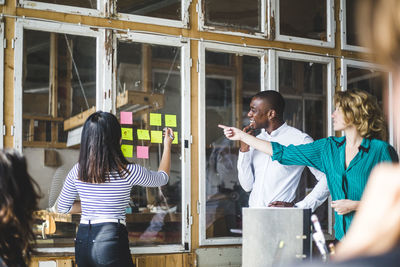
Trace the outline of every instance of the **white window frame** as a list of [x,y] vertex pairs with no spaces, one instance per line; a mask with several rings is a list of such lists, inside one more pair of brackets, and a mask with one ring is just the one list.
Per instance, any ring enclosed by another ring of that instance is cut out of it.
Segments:
[[[190,49],[190,40],[180,37],[172,37],[141,33],[129,32],[125,34],[116,34],[114,38],[114,73],[109,73],[110,76],[116,77],[117,45],[117,40],[129,41],[135,43],[144,43],[156,45],[179,47],[181,50],[180,60],[181,60],[181,113],[182,120],[180,137],[181,143],[181,153],[182,157],[181,161],[182,185],[182,207],[181,205],[182,215],[181,219],[182,223],[182,244],[176,244],[157,245],[149,247],[130,247],[131,254],[152,254],[167,253],[188,252],[191,248],[191,227],[193,220],[191,213],[191,200],[190,196],[191,178],[191,139],[190,102],[190,70],[191,66]],[[113,97],[115,100],[117,90],[116,79],[113,79]],[[113,110],[115,113],[116,107],[115,108],[116,101],[113,101]]]
[[97,0],[97,9],[85,8],[80,7],[57,4],[47,3],[35,1],[25,0],[18,0],[18,4],[23,8],[51,11],[58,12],[74,14],[90,16],[98,16],[105,17],[105,6],[108,0]]
[[[201,31],[206,31],[213,32],[221,34],[225,34],[237,36],[250,37],[254,38],[265,39],[266,36],[267,38],[267,16],[266,18],[267,10],[267,1],[271,1],[269,0],[261,0],[261,26],[261,32],[252,34],[235,31],[232,29],[227,27],[227,29],[225,30],[217,29],[216,30],[214,26],[211,26],[205,25],[205,16],[204,11],[202,8],[202,2],[205,0],[198,0],[198,2],[196,5],[196,10],[198,14],[198,30]],[[222,25],[221,28],[223,27]]]
[[[284,35],[280,34],[280,19],[279,0],[271,0],[270,6],[269,11],[270,9],[269,17],[274,16],[275,22],[275,40],[280,41],[310,45],[323,47],[327,47],[331,48],[335,47],[335,27],[334,6],[334,0],[325,0],[327,9],[326,11],[327,19],[327,41],[322,41],[306,38]],[[273,29],[271,29],[271,25],[269,25],[270,34]]]
[[[312,55],[297,53],[278,51],[271,50],[270,53],[270,58],[275,56],[275,60],[269,60],[269,74],[273,83],[271,86],[274,86],[275,90],[279,92],[279,60],[280,58],[288,60],[318,63],[327,65],[327,85],[326,100],[327,105],[326,110],[327,118],[327,137],[335,134],[334,132],[331,115],[334,109],[333,103],[333,99],[335,91],[335,63],[334,58]],[[332,236],[333,234],[333,214],[332,210],[328,208],[328,234]],[[331,207],[331,197],[328,197],[328,207]]]
[[24,29],[58,33],[63,33],[73,35],[92,37],[96,38],[96,109],[98,110],[103,107],[103,96],[106,91],[102,85],[103,83],[102,76],[104,66],[101,62],[105,61],[104,54],[101,50],[104,45],[104,29],[94,30],[87,26],[83,26],[59,23],[57,22],[46,22],[19,18],[16,20],[15,31],[15,36],[14,79],[15,83],[14,96],[14,148],[21,152],[23,148],[23,138],[22,133],[23,121],[22,117],[23,113],[22,107],[23,103],[23,90],[22,86],[23,64],[23,47]]
[[339,16],[341,29],[341,49],[346,50],[360,52],[369,52],[369,49],[365,48],[365,47],[347,44],[347,25],[346,6],[346,0],[340,0],[340,12]]
[[199,242],[200,246],[207,245],[227,245],[242,244],[242,237],[226,237],[206,238],[206,162],[205,158],[206,114],[205,106],[206,90],[205,84],[206,78],[205,54],[207,49],[214,52],[221,52],[260,57],[260,68],[261,72],[260,89],[265,91],[266,67],[266,59],[267,55],[263,49],[246,48],[230,45],[225,45],[207,42],[199,42],[199,59],[198,63],[199,79],[198,96],[199,94],[198,113],[198,119],[199,152],[198,156],[199,160],[199,200],[198,204],[199,220]]
[[393,94],[393,84],[392,73],[387,69],[380,65],[368,62],[354,60],[348,59],[341,59],[341,67],[340,86],[342,91],[347,91],[347,67],[360,68],[358,69],[373,70],[382,72],[386,72],[388,76],[388,99],[389,103],[388,115],[389,116],[388,121],[389,143],[394,146],[394,128],[393,105],[393,98],[391,97]]
[[[116,15],[119,19],[124,20],[143,23],[149,24],[153,24],[163,26],[167,26],[181,28],[188,28],[189,26],[189,7],[192,1],[193,0],[181,0],[181,15],[182,19],[180,20],[176,20],[159,18],[148,16],[141,15],[137,15],[122,13],[117,13],[117,3],[113,5],[115,5],[115,11],[114,11]],[[111,1],[113,0],[108,0]]]
[[0,148],[4,148],[4,137],[6,134],[6,128],[4,124],[4,72],[4,52],[6,41],[4,38],[4,30],[5,30],[3,21],[0,24],[0,110],[2,111],[0,115]]

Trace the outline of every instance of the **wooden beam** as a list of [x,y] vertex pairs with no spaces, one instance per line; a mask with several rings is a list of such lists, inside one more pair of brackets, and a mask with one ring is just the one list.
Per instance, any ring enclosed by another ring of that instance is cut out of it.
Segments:
[[[235,112],[235,122],[234,122],[237,128],[241,129],[242,127],[242,115],[243,103],[242,93],[244,89],[243,86],[243,56],[233,55],[231,56],[235,58],[233,60],[236,71],[235,82],[235,88],[233,88],[235,93],[235,101],[236,105]],[[235,143],[238,145],[238,142]]]
[[70,118],[65,120],[64,123],[64,131],[67,131],[78,127],[84,124],[85,120],[92,114],[95,112],[96,112],[96,107],[93,107],[89,109]]
[[58,34],[56,33],[50,33],[50,58],[49,73],[50,93],[49,102],[50,100],[49,107],[49,114],[53,117],[57,117],[58,115]]
[[128,90],[123,93],[118,95],[117,98],[117,105],[116,103],[117,108],[124,108],[122,107],[129,105],[127,106],[137,105],[139,109],[140,107],[141,106],[149,106],[149,108],[156,110],[164,107],[165,103],[164,95],[163,94],[147,92],[136,91],[130,90]]

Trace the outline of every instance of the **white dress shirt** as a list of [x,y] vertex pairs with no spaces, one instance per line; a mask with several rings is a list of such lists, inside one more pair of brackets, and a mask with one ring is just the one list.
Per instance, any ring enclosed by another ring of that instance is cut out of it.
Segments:
[[[249,207],[266,207],[271,201],[279,201],[292,202],[296,195],[296,190],[298,186],[304,166],[294,166],[282,165],[277,161],[273,161],[269,155],[254,149],[251,146],[249,152],[239,152],[238,163],[238,176],[240,184],[245,191],[250,192]],[[284,123],[282,126],[269,134],[263,129],[257,137],[263,140],[277,142],[283,145],[298,145],[313,142],[312,138],[299,130]],[[319,182],[303,201],[296,203],[296,206],[300,208],[311,208],[313,212],[318,206],[322,204],[329,195],[329,191],[325,174],[313,168],[309,168]]]

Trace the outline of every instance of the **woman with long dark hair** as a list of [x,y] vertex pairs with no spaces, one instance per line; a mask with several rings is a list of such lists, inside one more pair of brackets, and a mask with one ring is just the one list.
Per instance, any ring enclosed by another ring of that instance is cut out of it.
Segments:
[[78,266],[133,266],[129,248],[129,243],[125,220],[125,209],[129,204],[131,188],[135,185],[150,187],[164,186],[169,180],[171,149],[171,144],[174,137],[171,128],[164,129],[164,148],[158,172],[150,171],[137,164],[130,164],[123,155],[121,149],[121,127],[116,117],[110,113],[99,111],[88,117],[83,127],[79,160],[69,173],[67,177],[58,201],[58,211],[64,213],[69,212],[75,199],[79,194],[81,202],[82,215],[75,242],[75,255]]
[[32,229],[33,221],[33,213],[37,208],[38,202],[40,197],[37,183],[31,177],[27,171],[27,166],[25,158],[17,152],[12,150],[8,151],[0,150],[0,266],[26,266],[30,259],[33,248],[33,243],[36,239]]

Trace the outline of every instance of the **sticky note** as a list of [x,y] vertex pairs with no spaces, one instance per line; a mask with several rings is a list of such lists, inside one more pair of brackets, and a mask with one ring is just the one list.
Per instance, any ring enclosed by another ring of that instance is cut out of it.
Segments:
[[174,141],[173,139],[172,144],[178,144],[178,132],[174,131]]
[[149,158],[149,147],[147,146],[137,146],[137,158],[149,159],[147,158]]
[[122,138],[124,140],[133,140],[133,129],[131,128],[121,128]]
[[161,123],[161,114],[157,113],[150,113],[150,125],[153,126],[159,126],[163,125]]
[[152,130],[151,133],[151,143],[162,143],[162,137],[163,139],[162,132],[163,131],[156,131]]
[[137,129],[138,140],[150,140],[150,135],[148,130],[141,129]]
[[174,115],[166,114],[165,117],[165,126],[170,127],[177,127],[176,115]]
[[123,124],[132,124],[132,112],[120,112],[120,123]]
[[131,145],[121,145],[121,149],[122,151],[124,156],[130,158],[134,157],[133,156],[133,146]]

